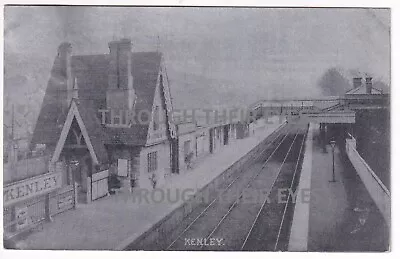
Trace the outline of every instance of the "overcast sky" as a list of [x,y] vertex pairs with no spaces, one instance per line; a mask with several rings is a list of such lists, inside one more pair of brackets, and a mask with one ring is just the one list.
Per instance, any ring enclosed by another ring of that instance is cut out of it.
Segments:
[[316,82],[329,67],[337,67],[371,73],[376,78],[388,83],[390,79],[390,14],[388,10],[352,9],[328,9],[206,8],[135,8],[53,7],[5,7],[5,94],[19,93],[12,97],[21,100],[30,94],[43,94],[58,45],[64,41],[72,42],[74,55],[108,53],[108,41],[126,36],[132,39],[134,51],[151,51],[160,48],[164,55],[176,107],[187,106],[244,104],[262,98],[276,97],[295,98],[317,96],[321,94]]

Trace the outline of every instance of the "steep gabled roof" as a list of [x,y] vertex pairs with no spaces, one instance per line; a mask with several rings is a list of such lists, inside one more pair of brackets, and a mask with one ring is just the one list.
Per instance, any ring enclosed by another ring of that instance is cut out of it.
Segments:
[[55,147],[51,161],[54,162],[58,161],[60,155],[63,148],[72,124],[72,123],[75,118],[79,126],[88,149],[91,155],[94,162],[101,164],[108,162],[108,155],[105,147],[103,141],[106,137],[103,133],[100,126],[100,122],[96,116],[92,111],[92,107],[90,102],[84,102],[73,99],[69,108],[69,110],[60,135]]
[[100,163],[105,163],[108,159],[107,151],[106,150],[105,145],[110,137],[104,132],[104,127],[101,123],[100,119],[97,116],[95,106],[93,101],[87,100],[74,100],[74,101],[78,109],[79,114],[81,117],[85,127],[92,146]]
[[[72,56],[71,61],[71,67],[73,80],[78,84],[78,107],[86,122],[90,123],[89,128],[97,128],[96,132],[94,137],[104,144],[145,145],[147,136],[148,124],[134,125],[129,128],[108,128],[100,124],[95,118],[100,118],[100,114],[97,110],[106,108],[106,93],[108,85],[108,70],[110,59],[109,54],[99,55]],[[66,81],[65,76],[60,75],[58,67],[59,65],[56,57],[53,67],[33,136],[32,140],[32,144],[56,144],[60,135],[69,107],[67,102]],[[136,114],[141,110],[151,111],[156,87],[161,64],[162,56],[160,52],[136,52],[131,55],[133,83],[136,96],[135,110]]]

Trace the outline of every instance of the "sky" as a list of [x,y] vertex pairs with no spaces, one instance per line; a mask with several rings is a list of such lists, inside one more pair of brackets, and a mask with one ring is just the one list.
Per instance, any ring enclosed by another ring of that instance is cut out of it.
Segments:
[[163,51],[174,104],[176,108],[244,105],[248,105],[260,99],[279,98],[301,98],[321,96],[322,92],[316,83],[329,68],[337,67],[343,70],[355,70],[372,75],[375,79],[390,84],[390,11],[386,9],[356,9],[314,8],[310,9],[294,8],[218,8],[166,7],[160,8],[138,7],[133,8],[103,7],[7,7],[5,9],[4,34],[5,56],[5,103],[17,103],[22,113],[31,113],[27,116],[34,121],[39,111],[58,45],[65,41],[72,43],[73,53],[78,55],[108,53],[108,42],[114,39],[131,38],[133,43],[133,51]]

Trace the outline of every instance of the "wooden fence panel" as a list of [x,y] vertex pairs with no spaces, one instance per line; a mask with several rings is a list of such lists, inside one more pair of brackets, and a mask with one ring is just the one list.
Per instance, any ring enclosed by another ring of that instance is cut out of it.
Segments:
[[106,170],[93,174],[92,179],[92,190],[91,195],[92,201],[96,200],[107,195],[108,195],[108,178],[109,174],[108,170]]

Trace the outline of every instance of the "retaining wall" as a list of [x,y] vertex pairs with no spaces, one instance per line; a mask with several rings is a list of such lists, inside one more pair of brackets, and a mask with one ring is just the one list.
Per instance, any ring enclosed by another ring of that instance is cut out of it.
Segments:
[[382,214],[387,224],[390,225],[390,204],[391,206],[390,197],[390,192],[375,173],[369,166],[356,150],[356,143],[355,139],[346,139],[346,152],[352,164],[363,182],[371,197]]

